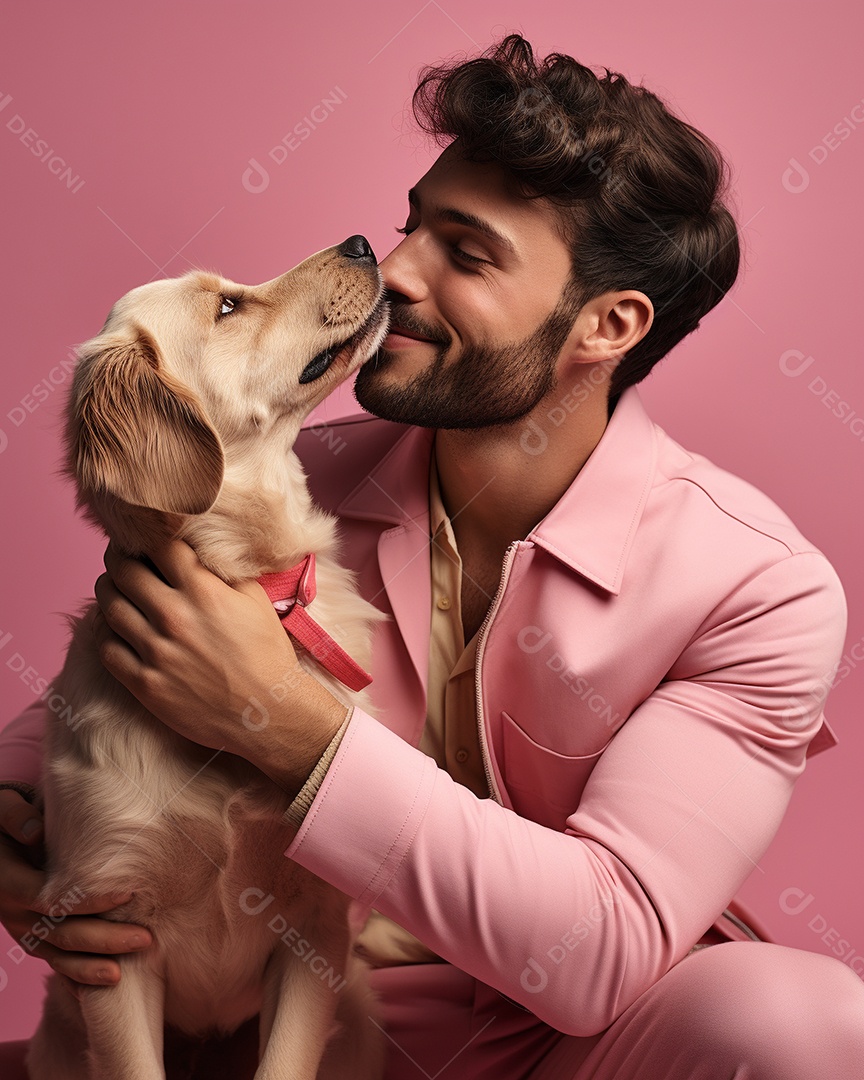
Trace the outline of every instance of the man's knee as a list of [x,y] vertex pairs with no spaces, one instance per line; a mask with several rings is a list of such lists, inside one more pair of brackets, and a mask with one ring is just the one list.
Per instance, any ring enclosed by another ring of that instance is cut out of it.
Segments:
[[[667,992],[677,1034],[692,1047],[700,1046],[703,1053],[761,1066],[765,1075],[805,1075],[816,1063],[836,1060],[842,1070],[853,1060],[864,1070],[864,982],[835,958],[768,943],[730,942],[701,949],[679,963],[652,989]],[[859,1075],[853,1072],[838,1071],[836,1076]]]

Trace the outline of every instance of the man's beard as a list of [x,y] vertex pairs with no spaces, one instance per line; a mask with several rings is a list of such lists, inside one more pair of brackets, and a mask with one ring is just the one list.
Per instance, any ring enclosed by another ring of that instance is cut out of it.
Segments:
[[393,323],[434,339],[435,356],[428,368],[404,385],[387,385],[385,378],[394,356],[383,348],[358,371],[353,390],[358,403],[367,411],[386,420],[432,428],[453,429],[473,429],[511,423],[524,417],[557,385],[555,369],[558,356],[570,332],[581,305],[579,291],[571,277],[551,315],[524,340],[514,343],[471,343],[466,346],[456,361],[448,366],[444,361],[452,339],[437,327],[421,324],[408,306],[392,303]]

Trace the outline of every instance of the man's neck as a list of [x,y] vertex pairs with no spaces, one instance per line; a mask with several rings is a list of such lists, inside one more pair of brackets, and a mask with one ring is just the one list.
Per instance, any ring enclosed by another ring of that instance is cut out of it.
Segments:
[[570,413],[548,401],[540,404],[529,416],[512,424],[471,430],[437,430],[434,445],[442,499],[453,526],[460,552],[471,552],[473,558],[500,560],[510,541],[524,538],[551,510],[571,484],[601,439],[609,418],[604,387],[604,394],[594,394]]

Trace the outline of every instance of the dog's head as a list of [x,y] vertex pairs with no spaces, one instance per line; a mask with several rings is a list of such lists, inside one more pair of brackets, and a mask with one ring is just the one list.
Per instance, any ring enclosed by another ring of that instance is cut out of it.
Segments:
[[104,525],[106,500],[169,514],[201,514],[213,505],[222,485],[227,450],[274,436],[290,447],[304,419],[318,403],[374,353],[386,333],[387,307],[375,258],[364,238],[356,236],[318,253],[281,276],[258,286],[240,285],[212,273],[193,271],[179,278],[156,281],[132,290],[115,304],[100,334],[80,347],[67,415],[67,470],[76,480],[80,502]]

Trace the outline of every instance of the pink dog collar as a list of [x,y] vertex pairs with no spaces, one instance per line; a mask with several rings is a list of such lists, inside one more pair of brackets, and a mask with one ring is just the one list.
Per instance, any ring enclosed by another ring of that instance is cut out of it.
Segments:
[[359,691],[369,685],[372,679],[307,612],[306,607],[316,596],[315,557],[313,552],[296,565],[284,571],[262,575],[256,580],[264,589],[278,614],[285,630],[327,670],[352,690]]

